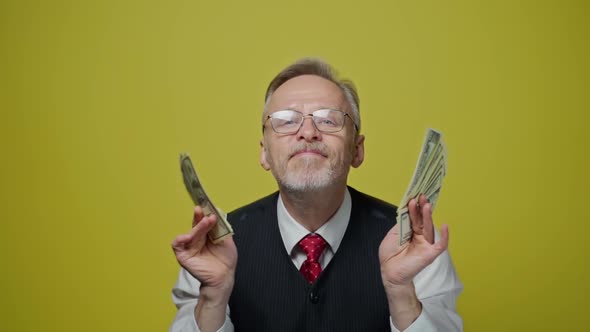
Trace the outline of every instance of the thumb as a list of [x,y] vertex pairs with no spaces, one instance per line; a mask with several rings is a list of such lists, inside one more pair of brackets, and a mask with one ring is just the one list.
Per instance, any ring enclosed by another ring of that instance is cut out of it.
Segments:
[[399,247],[399,224],[397,224],[391,228],[382,241],[379,250],[380,255],[382,258],[389,257],[398,253]]
[[214,214],[203,218],[194,226],[188,234],[179,235],[174,239],[172,243],[172,247],[175,252],[185,251],[189,251],[193,255],[199,252],[207,242],[207,234],[214,226],[216,222],[216,218]]

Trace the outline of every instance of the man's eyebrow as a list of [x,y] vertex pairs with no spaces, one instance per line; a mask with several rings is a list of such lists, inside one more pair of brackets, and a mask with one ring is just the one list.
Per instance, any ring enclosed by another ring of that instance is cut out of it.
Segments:
[[[285,107],[279,108],[275,110],[271,111],[271,113],[278,111],[289,110],[301,112],[296,108],[300,108],[301,104],[292,104]],[[333,106],[319,105],[315,107],[310,111],[313,112],[319,110],[326,109],[342,111],[343,110],[339,107]]]

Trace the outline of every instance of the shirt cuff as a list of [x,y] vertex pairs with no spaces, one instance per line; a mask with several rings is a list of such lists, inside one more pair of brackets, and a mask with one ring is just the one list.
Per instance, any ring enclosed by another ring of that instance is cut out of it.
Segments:
[[[227,314],[224,322],[222,325],[216,332],[234,332],[233,325]],[[192,324],[193,324],[192,328],[193,328],[195,332],[201,332],[198,326],[196,319],[193,314]],[[193,309],[193,313],[194,313],[194,307]]]
[[[226,319],[223,324],[216,332],[224,332],[233,331],[229,329],[228,328],[228,324]],[[196,321],[196,319],[193,319],[194,329],[197,332],[201,332]]]
[[[424,309],[423,309],[419,315],[416,319],[407,329],[403,330],[405,332],[419,331],[422,332],[437,331],[437,329],[429,318]],[[392,332],[402,332],[396,328],[390,316],[390,326]]]

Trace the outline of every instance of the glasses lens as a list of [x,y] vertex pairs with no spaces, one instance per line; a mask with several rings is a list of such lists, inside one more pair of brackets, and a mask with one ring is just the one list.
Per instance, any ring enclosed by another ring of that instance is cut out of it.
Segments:
[[320,131],[329,132],[335,132],[340,130],[343,128],[345,119],[344,118],[345,116],[343,112],[337,110],[325,109],[321,109],[313,112],[313,118],[316,126]]
[[271,114],[271,124],[274,130],[278,133],[288,133],[296,131],[299,127],[302,118],[302,114],[294,111],[288,110],[280,111]]

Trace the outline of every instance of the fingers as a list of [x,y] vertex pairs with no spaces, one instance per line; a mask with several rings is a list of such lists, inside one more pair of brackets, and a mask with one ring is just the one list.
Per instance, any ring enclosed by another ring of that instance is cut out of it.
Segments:
[[435,243],[434,242],[434,228],[432,216],[432,204],[428,200],[425,195],[422,194],[421,193],[417,199],[413,199],[408,203],[408,207],[410,214],[411,225],[415,235],[420,235],[424,236],[425,240],[431,244]]
[[197,205],[194,209],[194,213],[193,217],[192,226],[193,227],[204,217],[204,213],[201,207]]
[[175,252],[182,251],[190,251],[192,255],[193,255],[200,251],[207,242],[207,234],[214,226],[217,220],[215,215],[204,216],[201,207],[196,207],[192,222],[193,226],[188,234],[179,235],[172,241],[172,247]]
[[176,251],[183,250],[188,242],[190,242],[190,234],[184,234],[178,236],[173,240],[171,245],[174,251]]
[[419,196],[420,204],[420,213],[422,217],[423,225],[422,233],[427,241],[431,244],[435,243],[434,242],[434,228],[432,214],[432,205],[424,195]]
[[216,215],[205,216],[203,211],[200,206],[195,206],[192,224],[192,228],[189,234],[191,235],[193,244],[192,245],[199,250],[206,244],[207,238],[207,234],[214,225],[216,221]]
[[399,230],[400,226],[397,222],[396,224],[386,235],[382,241],[379,248],[379,257],[381,262],[384,262],[391,258],[399,253]]
[[213,213],[212,215],[204,217],[198,221],[189,234],[192,234],[194,240],[193,240],[199,249],[204,246],[207,241],[207,234],[214,226],[216,222],[216,217]]
[[418,198],[420,207],[422,208],[426,206],[429,202],[425,195],[424,194],[420,194]]
[[442,252],[447,249],[449,241],[449,234],[448,225],[444,224],[441,228],[441,237],[438,242],[435,243],[434,247],[436,251],[440,254]]
[[411,199],[409,203],[408,202],[408,207],[410,215],[411,226],[414,233],[415,234],[423,235],[423,220],[421,210],[420,212],[418,201],[415,199]]
[[396,223],[389,231],[386,235],[383,242],[381,243],[385,243],[398,246],[399,240],[399,231],[400,225]]

